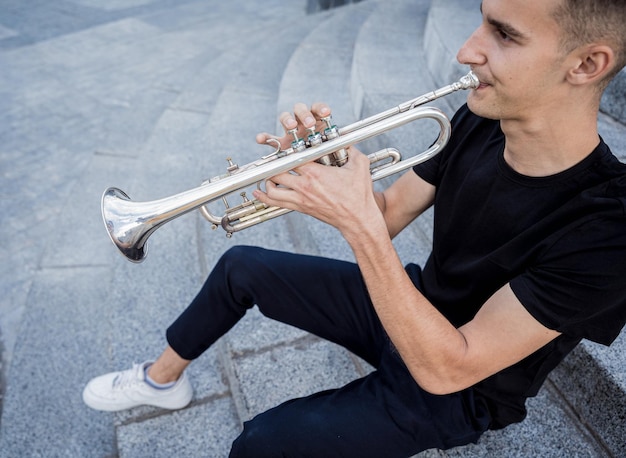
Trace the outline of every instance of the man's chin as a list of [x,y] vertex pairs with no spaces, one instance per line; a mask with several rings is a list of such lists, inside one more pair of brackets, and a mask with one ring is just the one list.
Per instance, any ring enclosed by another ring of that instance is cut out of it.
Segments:
[[498,120],[499,116],[497,115],[495,110],[482,100],[477,100],[473,93],[470,93],[467,100],[467,104],[469,109],[472,113],[476,115],[487,119]]

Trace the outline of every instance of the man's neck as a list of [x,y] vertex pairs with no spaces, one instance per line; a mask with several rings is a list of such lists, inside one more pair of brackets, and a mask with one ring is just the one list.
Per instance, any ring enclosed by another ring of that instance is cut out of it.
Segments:
[[501,120],[501,127],[505,135],[506,141],[504,157],[508,165],[522,175],[538,177],[543,176],[550,176],[568,169],[581,161],[593,151],[599,143],[599,137],[597,129],[597,114],[588,111],[585,113],[560,111],[560,113],[550,116],[538,116],[531,120]]

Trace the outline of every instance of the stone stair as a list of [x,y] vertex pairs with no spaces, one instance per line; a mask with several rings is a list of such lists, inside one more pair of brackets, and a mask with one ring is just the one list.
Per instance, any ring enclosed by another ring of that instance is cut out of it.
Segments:
[[[267,148],[253,143],[256,132],[277,130],[276,116],[297,101],[325,100],[332,106],[336,123],[341,126],[386,109],[457,79],[465,70],[455,64],[454,53],[479,17],[477,0],[368,0],[338,7],[336,2],[311,0],[250,2],[246,0],[211,2],[195,0],[115,0],[104,8],[92,0],[78,0],[35,8],[28,1],[0,0],[0,47],[0,154],[3,221],[0,232],[4,240],[0,307],[0,334],[3,346],[1,390],[0,457],[94,457],[225,456],[243,421],[283,400],[342,385],[372,369],[342,349],[292,328],[269,321],[254,310],[188,370],[196,392],[191,406],[175,413],[145,406],[115,415],[92,411],[83,405],[79,394],[89,377],[156,356],[164,342],[163,330],[187,304],[220,254],[236,242],[352,260],[351,252],[335,230],[302,215],[291,214],[237,234],[229,241],[194,212],[165,226],[151,237],[148,260],[139,265],[128,263],[114,251],[101,226],[99,199],[104,187],[118,185],[136,200],[152,200],[196,186],[205,178],[223,173],[228,155],[241,165],[266,154]],[[426,457],[597,457],[626,455],[624,334],[609,350],[585,343],[555,372],[537,398],[529,401],[530,418],[503,431],[486,434],[479,444],[444,452],[433,450],[419,454]],[[626,155],[622,74],[606,95],[600,122],[603,135],[623,159]],[[430,246],[431,218],[429,213],[394,241],[403,261],[424,262]],[[393,145],[407,152],[436,136],[427,122],[383,135],[363,145],[365,151]],[[435,104],[450,114],[464,101],[461,93]]]

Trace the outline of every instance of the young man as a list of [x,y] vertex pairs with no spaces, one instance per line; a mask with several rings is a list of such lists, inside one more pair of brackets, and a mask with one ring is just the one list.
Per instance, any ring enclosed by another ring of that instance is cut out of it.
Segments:
[[[167,331],[169,346],[155,363],[93,379],[84,390],[85,403],[101,410],[119,410],[145,403],[178,409],[188,403],[192,393],[182,371],[255,304],[267,316],[295,325],[348,348],[375,366],[377,371],[344,387],[283,404],[248,421],[230,456],[409,456],[431,447],[444,449],[476,441],[485,430],[501,428],[525,418],[525,398],[535,395],[548,374],[583,337],[609,346],[626,322],[626,167],[615,158],[596,132],[601,92],[626,61],[626,7],[622,0],[483,0],[483,22],[458,53],[459,62],[469,65],[482,82],[453,119],[453,135],[444,152],[404,175],[382,194],[373,192],[368,159],[352,147],[347,165],[338,169],[313,163],[274,178],[256,197],[266,203],[297,210],[331,224],[341,232],[353,250],[357,264],[240,247],[232,249],[219,261],[197,298]],[[414,265],[402,267],[390,240],[432,204],[435,208],[433,251],[423,270]],[[280,118],[285,129],[309,126],[331,111],[325,104],[298,105]],[[152,387],[156,382],[171,384],[160,389]]]

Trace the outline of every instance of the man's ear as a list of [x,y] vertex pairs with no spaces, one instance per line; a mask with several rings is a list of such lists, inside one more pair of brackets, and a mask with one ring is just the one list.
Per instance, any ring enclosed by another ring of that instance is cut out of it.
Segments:
[[602,44],[592,44],[580,47],[571,53],[573,63],[567,75],[568,80],[573,84],[579,85],[593,83],[600,81],[612,70],[615,64],[615,54],[613,50],[610,46]]

